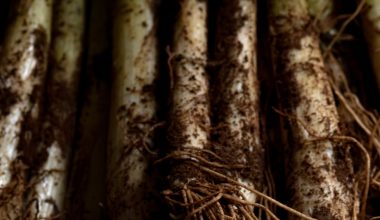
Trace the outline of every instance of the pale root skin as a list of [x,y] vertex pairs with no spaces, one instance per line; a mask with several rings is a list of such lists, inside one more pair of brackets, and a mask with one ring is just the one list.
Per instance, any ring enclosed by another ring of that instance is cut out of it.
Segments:
[[152,156],[145,149],[153,147],[153,134],[151,130],[156,123],[156,105],[154,91],[154,83],[157,77],[157,49],[155,29],[154,1],[126,0],[119,0],[114,3],[113,17],[113,68],[114,72],[110,115],[107,159],[108,157],[107,180],[107,207],[112,219],[149,219],[153,217],[158,204],[152,197],[155,184],[150,170],[151,162],[148,157]]
[[[276,71],[281,84],[278,89],[288,111],[292,118],[290,123],[293,136],[293,140],[290,144],[290,153],[288,174],[289,196],[292,207],[306,214],[318,219],[357,219],[353,214],[359,211],[354,209],[354,201],[358,201],[353,194],[353,170],[348,150],[350,145],[331,140],[314,140],[320,138],[329,138],[340,133],[338,126],[338,117],[331,89],[328,80],[320,50],[318,36],[316,32],[308,26],[310,19],[308,15],[306,2],[302,0],[291,0],[287,1],[273,0],[272,4],[271,19],[271,29],[275,42]],[[291,215],[291,219],[296,218]]]
[[75,125],[76,107],[77,87],[80,73],[82,49],[82,40],[84,29],[85,4],[83,0],[73,1],[67,0],[54,4],[54,21],[51,52],[49,57],[50,61],[50,71],[48,76],[46,110],[43,118],[41,134],[42,140],[38,147],[41,152],[46,155],[39,170],[36,179],[29,196],[29,200],[31,204],[28,214],[31,218],[40,219],[49,219],[63,213],[66,193],[67,166],[72,145]]
[[334,1],[328,0],[307,0],[307,1],[309,12],[310,15],[315,17],[322,21],[328,17],[331,13],[333,9],[334,3]]
[[[194,148],[203,150],[208,143],[210,122],[209,117],[208,90],[208,81],[205,70],[207,55],[207,31],[206,26],[207,6],[206,1],[190,0],[182,0],[179,5],[181,7],[175,29],[172,52],[174,56],[172,61],[173,75],[172,101],[169,130],[169,140],[174,149],[179,151]],[[174,188],[178,187],[182,188],[185,181],[189,181],[194,176],[189,176],[184,178],[176,178],[172,179],[171,183]]]
[[[170,167],[170,172],[167,178],[169,187],[166,192],[173,195],[179,193],[179,197],[173,197],[184,203],[192,203],[192,199],[188,199],[184,192],[186,192],[187,184],[191,185],[191,183],[206,184],[203,173],[196,167],[199,161],[193,157],[201,154],[201,152],[207,148],[209,144],[210,120],[209,116],[208,77],[205,69],[207,61],[207,29],[206,25],[207,15],[207,1],[191,0],[179,0],[180,8],[174,28],[174,34],[169,62],[170,67],[171,85],[171,95],[168,126],[168,133],[167,137],[172,152],[179,154],[178,161],[172,160],[177,163]],[[173,204],[168,200],[170,208],[170,215],[189,215],[192,208],[180,206],[177,204]],[[199,213],[192,216],[196,219],[206,219],[205,213]],[[194,152],[189,155],[181,155],[185,152]],[[195,206],[203,205],[200,203]]]
[[[173,120],[172,124],[174,133],[181,132],[181,134],[172,134],[174,142],[180,136],[185,138],[178,143],[173,143],[174,146],[180,148],[194,148],[203,149],[208,142],[208,130],[204,130],[210,125],[208,114],[209,110],[207,97],[208,91],[208,81],[206,75],[205,68],[207,55],[206,18],[207,9],[205,1],[189,0],[184,0],[179,2],[181,3],[181,8],[177,23],[175,27],[175,32],[173,48],[173,53],[179,60],[173,64],[173,86],[172,90],[173,94],[172,112],[171,116]],[[177,130],[177,125],[182,130]]]
[[[16,158],[21,155],[20,149],[30,148],[29,141],[36,135],[31,128],[37,122],[40,112],[40,101],[47,63],[47,56],[50,40],[52,2],[48,0],[32,0],[16,15],[9,25],[5,38],[4,45],[1,51],[0,66],[0,87],[2,108],[0,111],[0,189],[1,187],[0,196],[3,200],[0,209],[0,219],[14,219],[20,217],[20,212],[23,205],[22,199],[24,178],[23,162]],[[6,198],[10,196],[10,201]]]
[[[220,140],[217,140],[221,146],[221,151],[231,151],[239,154],[238,158],[234,158],[236,162],[250,167],[246,172],[238,174],[238,181],[243,184],[258,189],[262,188],[263,181],[264,151],[261,145],[260,137],[259,114],[259,91],[257,75],[256,38],[256,2],[251,0],[235,0],[224,2],[219,17],[217,35],[220,39],[217,42],[217,47],[221,48],[216,58],[224,61],[217,76],[216,95],[216,106],[218,113],[218,122],[217,127],[221,127],[220,132]],[[242,188],[241,191],[245,200],[252,203],[256,203],[256,195]]]
[[68,213],[68,219],[101,220],[105,208],[100,205],[105,203],[105,180],[106,166],[105,159],[107,140],[108,114],[110,85],[109,80],[110,70],[110,59],[108,59],[108,50],[110,46],[108,35],[110,35],[108,31],[108,0],[96,0],[91,3],[89,28],[87,61],[84,79],[84,100],[80,111],[78,123],[76,131],[79,132],[78,140],[75,144],[77,149],[73,154],[73,166],[69,173],[69,182],[68,193],[70,196],[67,200],[66,204]]
[[372,65],[377,81],[377,85],[380,92],[380,61],[379,63],[380,57],[380,18],[379,20],[380,14],[380,0],[366,0],[366,5],[367,3],[366,10],[362,14],[363,27],[365,36],[366,37],[369,50],[369,54],[372,61]]

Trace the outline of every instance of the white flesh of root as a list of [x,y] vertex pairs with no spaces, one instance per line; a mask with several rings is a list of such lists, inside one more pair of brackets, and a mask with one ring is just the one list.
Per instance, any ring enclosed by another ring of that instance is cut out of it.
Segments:
[[362,19],[363,21],[363,26],[365,37],[366,37],[369,50],[369,54],[372,62],[372,66],[377,80],[377,85],[380,92],[380,61],[379,63],[380,57],[380,18],[379,20],[380,14],[380,0],[366,0],[366,5],[367,3],[366,9],[363,13]]
[[[256,48],[256,2],[251,0],[238,0],[234,1],[228,1],[222,6],[226,13],[220,15],[218,37],[222,38],[218,42],[218,47],[221,47],[220,59],[224,61],[218,74],[218,83],[216,92],[218,92],[217,103],[217,107],[222,113],[218,121],[222,128],[221,139],[221,148],[231,148],[232,151],[245,152],[241,158],[235,158],[239,164],[254,166],[254,173],[250,173],[250,175],[261,173],[260,177],[257,176],[239,177],[238,181],[243,184],[253,188],[262,187],[262,173],[264,156],[260,141],[259,112],[259,92],[257,76]],[[255,194],[241,187],[241,192],[245,200],[251,203],[256,203],[256,198]],[[228,25],[235,25],[239,28],[228,27],[224,27],[226,21],[223,19],[232,20]],[[252,179],[259,180],[256,184]],[[225,18],[228,13],[231,18]],[[232,7],[236,10],[231,13]],[[230,4],[236,4],[237,6],[231,6]]]
[[155,124],[156,106],[154,91],[154,84],[157,74],[157,54],[155,30],[154,1],[126,0],[118,0],[114,6],[113,46],[113,65],[114,71],[110,117],[108,154],[107,189],[107,205],[113,219],[149,219],[156,209],[157,204],[152,197],[154,182],[148,166],[150,165],[149,154],[145,148],[152,148],[153,136],[151,130]]
[[[19,13],[9,25],[1,52],[0,69],[0,89],[3,109],[0,110],[0,179],[1,197],[7,197],[2,193],[11,193],[13,196],[12,200],[19,200],[17,201],[6,202],[5,207],[0,207],[0,219],[13,219],[18,217],[20,209],[22,205],[22,192],[10,192],[6,190],[17,175],[24,179],[23,171],[16,167],[17,163],[16,159],[20,154],[18,148],[21,142],[27,144],[33,134],[29,131],[23,131],[22,127],[35,123],[38,119],[41,106],[40,101],[47,63],[47,54],[50,42],[52,3],[50,0],[32,0]],[[20,181],[16,184],[22,184],[23,180]],[[20,186],[15,186],[16,191]]]
[[47,152],[47,157],[40,168],[36,183],[33,183],[32,191],[29,200],[36,203],[31,206],[30,215],[35,216],[39,219],[48,219],[62,214],[66,192],[66,185],[67,167],[73,139],[75,123],[77,87],[80,73],[82,48],[82,39],[84,30],[85,0],[79,0],[75,1],[67,0],[55,4],[53,33],[55,33],[52,39],[51,66],[51,71],[49,72],[47,88],[47,111],[43,121],[41,150]]
[[277,73],[284,84],[278,89],[282,92],[282,99],[286,99],[288,103],[283,103],[290,109],[291,125],[293,136],[293,142],[289,151],[292,152],[289,159],[291,168],[288,169],[291,205],[302,212],[318,219],[357,219],[352,213],[359,213],[354,208],[355,199],[353,194],[353,176],[352,166],[348,151],[349,147],[348,143],[339,143],[333,140],[314,140],[320,138],[327,138],[339,135],[338,116],[319,47],[318,35],[311,28],[307,29],[310,22],[307,12],[306,2],[302,0],[283,1],[279,0],[272,0],[272,29],[276,42],[275,46],[277,50]]

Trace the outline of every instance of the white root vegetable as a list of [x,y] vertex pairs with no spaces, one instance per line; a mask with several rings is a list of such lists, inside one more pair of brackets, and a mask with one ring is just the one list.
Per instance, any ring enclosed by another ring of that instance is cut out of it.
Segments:
[[[173,61],[173,77],[171,123],[169,128],[171,145],[176,149],[193,148],[204,149],[208,142],[210,122],[209,119],[208,88],[208,81],[205,70],[207,55],[207,41],[206,16],[207,10],[205,1],[191,0],[182,0],[180,14],[175,29],[175,33],[173,47],[174,60]],[[173,180],[174,185],[182,185],[181,181]]]
[[154,92],[154,84],[157,77],[157,46],[155,30],[155,17],[154,13],[155,1],[123,0],[117,0],[114,5],[113,44],[113,64],[114,72],[110,115],[107,159],[108,157],[107,178],[107,207],[112,219],[150,219],[154,217],[158,207],[158,203],[154,198],[154,177],[152,170],[149,149],[153,147],[153,134],[152,129],[156,122],[156,104]]
[[110,49],[108,26],[108,0],[96,0],[91,3],[90,13],[89,32],[87,44],[88,50],[86,69],[83,79],[83,101],[76,130],[79,134],[78,139],[75,144],[75,152],[73,152],[73,162],[70,172],[68,191],[69,196],[66,203],[68,211],[68,219],[101,220],[105,210],[100,204],[105,204],[106,153],[107,137],[108,115],[109,100],[110,94],[110,54],[109,47]]
[[380,92],[380,61],[379,63],[380,55],[380,22],[379,18],[380,14],[380,0],[365,0],[367,5],[366,10],[362,14],[362,23],[364,31],[365,36],[367,41],[369,53],[372,63],[373,70],[375,74],[375,77],[377,81],[377,85]]
[[[209,143],[209,134],[210,126],[209,111],[208,88],[208,79],[205,69],[207,58],[207,30],[206,26],[207,10],[207,5],[206,1],[192,0],[181,0],[177,23],[175,24],[173,44],[172,46],[173,52],[170,65],[172,72],[172,93],[170,115],[170,122],[168,128],[168,139],[172,148],[173,152],[195,152],[196,154],[206,148]],[[204,178],[198,169],[192,165],[181,159],[189,158],[186,156],[180,156],[181,160],[173,166],[168,178],[170,190],[167,192],[181,192],[187,183],[203,181]],[[174,206],[171,214],[188,214],[192,211],[188,209],[183,213],[183,207]],[[181,196],[180,202],[192,202]]]
[[[375,176],[376,168],[376,159],[370,160],[378,157],[380,150],[379,131],[375,130],[378,119],[375,114],[364,107],[359,99],[351,90],[347,80],[348,76],[344,73],[343,66],[333,55],[329,55],[325,60],[326,64],[330,71],[331,77],[331,81],[334,92],[339,102],[338,107],[338,112],[343,129],[343,132],[359,141],[367,148],[363,148],[361,154],[365,156],[361,163],[361,168],[364,172],[360,173],[356,181],[359,183],[356,191],[360,196],[361,200],[355,202],[356,210],[360,209],[361,218],[364,219],[368,214],[366,208],[370,184],[375,187],[376,177],[371,177],[371,173]],[[367,145],[368,141],[373,143],[371,144]],[[373,146],[377,150],[373,152]]]
[[[19,158],[24,150],[26,151],[32,149],[31,140],[36,136],[34,128],[37,124],[40,114],[41,102],[41,96],[47,63],[47,54],[50,42],[52,2],[49,0],[32,0],[20,10],[10,23],[5,38],[3,47],[1,51],[0,66],[0,151],[0,198],[1,202],[0,209],[0,219],[12,219],[21,218],[21,210],[23,206],[23,196],[25,180],[25,161]],[[25,154],[27,161],[29,156]]]
[[[171,126],[179,127],[183,127],[183,130],[170,130],[173,132],[180,132],[179,137],[186,137],[182,143],[173,143],[173,145],[183,148],[196,148],[203,149],[208,141],[208,133],[209,121],[208,116],[209,108],[207,99],[208,89],[208,81],[206,75],[205,68],[207,56],[207,52],[206,5],[205,1],[189,0],[181,0],[181,9],[177,23],[175,27],[175,33],[173,47],[173,54],[177,56],[173,68],[173,100],[171,114],[173,121]],[[174,140],[179,138],[173,133]]]
[[28,214],[31,218],[42,219],[47,219],[62,215],[64,207],[64,203],[66,186],[67,167],[73,141],[76,113],[77,88],[81,66],[82,40],[84,30],[85,0],[74,1],[68,0],[66,1],[60,1],[54,4],[54,20],[52,42],[51,57],[49,57],[51,64],[47,82],[47,88],[46,107],[41,130],[41,141],[37,149],[38,159],[35,161],[39,166],[35,168],[39,172],[34,178],[29,197],[30,207]]
[[284,105],[289,112],[291,119],[290,125],[293,136],[293,140],[290,146],[288,177],[290,203],[296,209],[317,219],[357,219],[352,213],[358,213],[357,206],[354,206],[354,201],[359,201],[354,196],[353,187],[354,183],[352,162],[349,152],[350,147],[349,143],[340,143],[332,138],[340,133],[338,126],[338,117],[332,93],[325,70],[319,46],[318,34],[311,28],[306,2],[302,0],[291,0],[285,1],[273,0],[271,7],[271,30],[274,40],[274,54],[276,66],[276,71],[279,82],[278,89]]
[[[261,190],[264,182],[264,150],[261,144],[260,137],[259,114],[259,85],[257,77],[256,32],[256,1],[248,0],[223,1],[217,28],[217,60],[223,61],[220,67],[217,77],[215,109],[217,121],[218,146],[215,151],[219,155],[228,154],[229,156],[224,157],[227,163],[236,164],[236,163],[249,167],[237,174],[238,181],[248,186]],[[252,193],[242,188],[243,199],[252,203],[256,203],[256,196]]]

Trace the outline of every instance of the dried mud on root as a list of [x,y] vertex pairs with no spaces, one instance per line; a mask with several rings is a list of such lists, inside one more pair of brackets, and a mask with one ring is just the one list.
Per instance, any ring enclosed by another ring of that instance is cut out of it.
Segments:
[[22,206],[19,204],[22,203],[22,199],[25,191],[26,190],[25,185],[24,173],[28,169],[21,161],[16,159],[12,164],[11,172],[13,174],[9,183],[4,187],[0,188],[0,219],[11,219],[22,216]]
[[[174,161],[187,166],[188,170],[198,171],[201,174],[196,178],[188,173],[181,173],[181,176],[188,176],[187,181],[173,186],[169,189],[163,191],[162,194],[171,211],[169,215],[173,219],[268,219],[279,219],[270,207],[277,206],[302,219],[314,219],[293,209],[281,203],[267,195],[251,187],[244,185],[231,176],[219,172],[221,168],[229,170],[232,172],[238,172],[246,166],[238,164],[225,164],[222,158],[211,151],[202,149],[188,148],[179,151],[175,151],[155,163],[160,163],[169,160]],[[244,190],[254,193],[258,198],[256,203],[248,202],[244,197],[242,193]]]

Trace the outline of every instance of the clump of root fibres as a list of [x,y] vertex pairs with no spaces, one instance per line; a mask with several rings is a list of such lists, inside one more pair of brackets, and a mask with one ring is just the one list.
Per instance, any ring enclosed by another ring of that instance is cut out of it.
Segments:
[[[234,178],[234,172],[241,172],[245,167],[239,164],[226,164],[224,159],[209,150],[192,148],[188,148],[176,151],[157,161],[158,163],[169,159],[186,166],[186,171],[192,170],[201,173],[192,178],[188,178],[187,182],[180,184],[180,187],[163,191],[163,195],[171,209],[170,217],[173,219],[253,219],[279,219],[274,212],[273,206],[277,206],[302,219],[314,219],[279,202],[262,192],[254,188],[241,183]],[[257,198],[255,203],[247,201],[244,197],[243,191],[248,191],[254,194]]]

